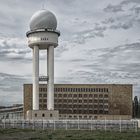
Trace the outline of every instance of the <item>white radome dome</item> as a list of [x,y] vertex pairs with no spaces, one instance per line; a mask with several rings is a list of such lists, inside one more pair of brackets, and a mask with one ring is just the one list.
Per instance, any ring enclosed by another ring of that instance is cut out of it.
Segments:
[[41,10],[37,11],[31,18],[30,23],[30,30],[46,29],[51,29],[56,30],[57,26],[57,21],[55,15],[51,12],[47,10]]

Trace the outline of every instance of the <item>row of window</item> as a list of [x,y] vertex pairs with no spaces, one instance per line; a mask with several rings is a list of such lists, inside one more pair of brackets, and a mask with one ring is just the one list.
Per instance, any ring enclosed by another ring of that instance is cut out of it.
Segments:
[[[92,101],[91,99],[87,100],[86,99],[84,100],[79,100],[81,99],[77,100],[65,99],[55,99],[54,102],[57,103],[62,103],[60,104],[65,103],[108,103],[108,100],[99,99],[101,100],[94,99]],[[39,99],[39,102],[47,102],[47,99]]]
[[[45,117],[45,114],[43,112],[42,117]],[[36,116],[34,117],[37,117],[37,113],[33,114]],[[50,113],[50,117],[53,117],[52,113],[51,115]]]
[[[103,110],[106,109],[104,110],[108,109],[108,105],[63,105],[59,104],[61,105],[55,105],[55,109],[61,110],[65,109],[70,110],[70,109],[74,109],[74,108],[78,110],[81,109],[79,110],[88,109],[94,110],[98,109],[96,110],[103,109]],[[47,108],[47,104],[40,104],[39,107],[41,109],[46,109]]]
[[100,110],[93,110],[95,111],[91,110],[60,110],[59,113],[62,114],[108,114],[108,111]]
[[[54,88],[54,92],[109,92],[108,88]],[[47,92],[47,88],[39,88],[39,91],[42,92]]]
[[[108,94],[64,94],[58,93],[60,94],[54,94],[54,97],[74,97],[77,98],[75,97],[81,98],[79,97],[83,98],[82,97],[88,98],[86,97],[90,98],[94,98],[92,97],[97,98],[108,98]],[[47,97],[47,94],[41,94],[40,92],[39,97]]]
[[[59,108],[57,109],[62,108],[108,108],[108,105],[71,105],[63,104],[65,105],[60,104],[56,105],[55,103],[55,108]],[[45,104],[39,104],[39,107],[47,107],[47,105]]]

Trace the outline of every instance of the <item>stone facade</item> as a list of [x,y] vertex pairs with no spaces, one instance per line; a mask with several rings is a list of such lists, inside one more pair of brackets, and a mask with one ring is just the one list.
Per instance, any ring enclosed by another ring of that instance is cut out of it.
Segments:
[[[60,118],[85,119],[131,119],[132,117],[132,85],[110,84],[55,84],[54,93],[55,110],[59,110],[59,116]],[[26,119],[26,114],[28,110],[32,110],[32,84],[24,84],[24,116]],[[47,108],[47,85],[45,84],[40,84],[39,87],[39,109],[42,110],[46,110]]]

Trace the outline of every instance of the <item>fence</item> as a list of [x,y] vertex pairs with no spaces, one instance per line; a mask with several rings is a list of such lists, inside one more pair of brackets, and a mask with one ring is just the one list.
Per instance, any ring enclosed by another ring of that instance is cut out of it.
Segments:
[[5,119],[0,122],[0,128],[4,128],[4,129],[8,128],[12,128],[29,129],[42,129],[44,130],[49,129],[58,130],[56,129],[71,130],[95,130],[112,131],[120,131],[118,132],[127,131],[132,131],[137,132],[138,128],[138,122],[134,120],[9,120]]

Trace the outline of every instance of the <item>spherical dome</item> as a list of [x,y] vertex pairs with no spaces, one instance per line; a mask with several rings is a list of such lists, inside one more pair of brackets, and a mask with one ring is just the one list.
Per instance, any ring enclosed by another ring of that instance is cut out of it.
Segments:
[[41,11],[37,11],[31,18],[30,25],[30,30],[45,29],[51,29],[56,30],[57,26],[57,21],[55,15],[51,12],[47,10],[39,10]]

